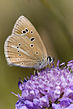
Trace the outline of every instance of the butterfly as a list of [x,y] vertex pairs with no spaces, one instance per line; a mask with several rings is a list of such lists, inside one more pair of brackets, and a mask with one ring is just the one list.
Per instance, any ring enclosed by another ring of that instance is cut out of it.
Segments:
[[5,56],[7,61],[9,65],[13,65],[22,67],[26,68],[30,68],[41,69],[48,65],[49,64],[53,62],[53,58],[47,55],[47,52],[45,47],[42,41],[40,36],[32,24],[26,17],[22,16],[20,16],[16,22],[12,31],[12,34],[9,36],[8,37],[5,42],[4,46]]

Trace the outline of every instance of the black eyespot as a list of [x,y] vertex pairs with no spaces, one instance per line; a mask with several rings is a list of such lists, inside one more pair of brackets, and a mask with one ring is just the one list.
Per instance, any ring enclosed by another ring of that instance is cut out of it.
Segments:
[[18,50],[18,52],[19,52],[19,51]]
[[27,27],[26,29],[25,29],[27,33],[28,31]]
[[18,45],[17,48],[19,48]]
[[23,64],[23,63],[22,62],[22,64]]
[[32,47],[33,47],[33,44],[29,45]]
[[31,32],[32,33],[33,33],[32,29]]
[[34,41],[35,38],[33,37],[29,40]]
[[27,32],[23,30],[23,33],[25,33]]
[[36,52],[36,55],[38,55],[38,52]]
[[21,45],[19,42],[19,47]]

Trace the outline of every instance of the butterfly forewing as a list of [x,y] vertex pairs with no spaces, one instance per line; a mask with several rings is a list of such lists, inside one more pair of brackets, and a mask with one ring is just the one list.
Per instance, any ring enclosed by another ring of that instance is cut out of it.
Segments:
[[20,16],[16,22],[13,29],[12,34],[24,35],[28,35],[26,36],[30,39],[28,40],[32,40],[30,41],[36,44],[34,45],[39,47],[37,48],[41,48],[40,49],[42,53],[41,57],[42,56],[44,55],[44,57],[47,56],[46,48],[45,47],[40,37],[40,36],[34,27],[31,23],[26,17],[22,16]]
[[9,64],[13,64],[18,66],[27,67],[33,67],[37,65],[37,63],[42,61],[42,59],[47,57],[47,54],[46,49],[39,35],[33,26],[29,21],[28,19],[23,16],[21,16],[16,22],[16,23],[12,32],[12,35],[8,37],[5,43],[5,55],[7,60]]

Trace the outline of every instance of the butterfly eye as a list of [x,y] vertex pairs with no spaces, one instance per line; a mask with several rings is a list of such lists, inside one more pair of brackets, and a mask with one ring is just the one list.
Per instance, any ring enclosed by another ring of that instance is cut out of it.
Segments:
[[48,61],[51,63],[54,61],[52,57],[48,56],[47,58],[47,62]]
[[29,39],[32,41],[34,41],[36,39],[33,37]]

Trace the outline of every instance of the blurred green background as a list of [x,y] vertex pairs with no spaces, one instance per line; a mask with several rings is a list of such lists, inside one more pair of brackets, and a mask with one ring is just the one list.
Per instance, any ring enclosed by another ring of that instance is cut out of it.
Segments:
[[32,69],[27,69],[16,67],[13,66],[13,67],[8,66],[4,55],[4,43],[7,37],[10,35],[14,25],[19,16],[23,15],[27,17],[32,23],[35,27],[39,33],[47,49],[49,55],[55,56],[55,60],[56,62],[58,58],[61,62],[67,62],[72,59],[73,59],[73,0],[0,0],[0,109],[13,109],[15,108],[15,104],[18,99],[13,94],[12,96],[11,92],[15,92],[16,93],[20,92],[17,85],[20,77],[23,81],[24,77],[25,77],[29,76],[29,72],[33,72]]

